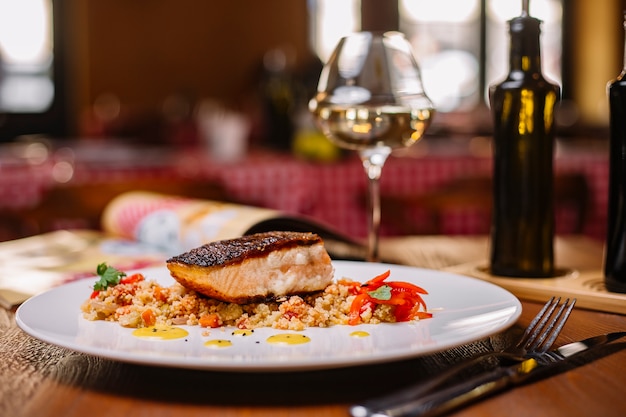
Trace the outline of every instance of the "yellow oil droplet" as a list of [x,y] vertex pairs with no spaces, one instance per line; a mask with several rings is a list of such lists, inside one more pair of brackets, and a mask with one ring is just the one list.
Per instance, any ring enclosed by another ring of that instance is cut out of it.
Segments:
[[351,333],[350,334],[351,337],[360,338],[367,337],[371,335],[367,332],[363,331],[355,331]]
[[254,332],[254,330],[248,329],[238,329],[232,332],[233,337],[234,336],[249,336],[253,334]]
[[164,340],[180,339],[186,337],[189,333],[185,330],[181,328],[177,327],[165,326],[152,326],[148,327],[135,329],[132,334],[137,337],[144,338]]
[[302,334],[288,333],[283,334],[279,334],[273,335],[267,338],[267,342],[271,344],[275,344],[294,345],[302,344],[310,342],[312,340],[307,336]]
[[228,340],[220,339],[212,339],[214,340],[209,340],[204,343],[204,346],[212,348],[224,348],[232,346],[232,342]]

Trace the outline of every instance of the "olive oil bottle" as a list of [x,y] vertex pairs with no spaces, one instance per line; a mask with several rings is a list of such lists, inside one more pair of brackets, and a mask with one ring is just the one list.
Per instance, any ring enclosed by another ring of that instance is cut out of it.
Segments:
[[608,218],[604,268],[606,286],[609,291],[626,293],[626,41],[625,43],[624,68],[617,78],[608,84],[608,94],[610,109],[609,167],[609,185]]
[[494,125],[493,202],[491,234],[490,272],[495,275],[518,277],[549,277],[555,274],[553,245],[555,230],[553,186],[554,114],[555,106],[560,97],[560,88],[543,77],[541,66],[540,39],[541,21],[528,15],[528,1],[524,1],[522,15],[509,21],[510,47],[509,74],[503,82],[490,87],[490,102]]

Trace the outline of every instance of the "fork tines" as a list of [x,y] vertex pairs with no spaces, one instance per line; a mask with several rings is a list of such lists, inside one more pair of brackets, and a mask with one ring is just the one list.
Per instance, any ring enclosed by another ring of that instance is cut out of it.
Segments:
[[562,305],[560,297],[552,297],[543,307],[528,327],[522,338],[518,344],[518,347],[523,347],[528,350],[532,350],[537,353],[541,353],[548,350],[558,336],[562,328],[566,322],[576,302],[575,298],[571,300],[567,298]]

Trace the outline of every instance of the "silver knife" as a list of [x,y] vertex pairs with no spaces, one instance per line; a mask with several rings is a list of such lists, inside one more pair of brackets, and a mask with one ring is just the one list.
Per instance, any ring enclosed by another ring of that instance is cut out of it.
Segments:
[[[497,368],[441,390],[404,402],[390,406],[376,407],[377,399],[360,405],[351,406],[350,412],[353,417],[428,417],[437,416],[450,411],[460,406],[503,390],[509,387],[522,384],[532,377],[537,377],[571,360],[578,355],[626,336],[626,332],[615,332],[567,344],[549,352],[531,358],[511,366]],[[384,398],[380,398],[380,404],[390,404]]]

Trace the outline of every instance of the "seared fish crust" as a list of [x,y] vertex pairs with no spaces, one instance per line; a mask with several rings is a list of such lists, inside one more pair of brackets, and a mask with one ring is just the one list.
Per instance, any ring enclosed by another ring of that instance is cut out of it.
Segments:
[[195,266],[207,267],[231,264],[241,262],[248,258],[267,256],[268,252],[276,250],[291,248],[298,246],[310,246],[322,242],[320,237],[311,233],[281,232],[268,232],[244,236],[240,238],[213,242],[202,246],[180,255],[171,258],[167,262],[178,262]]

